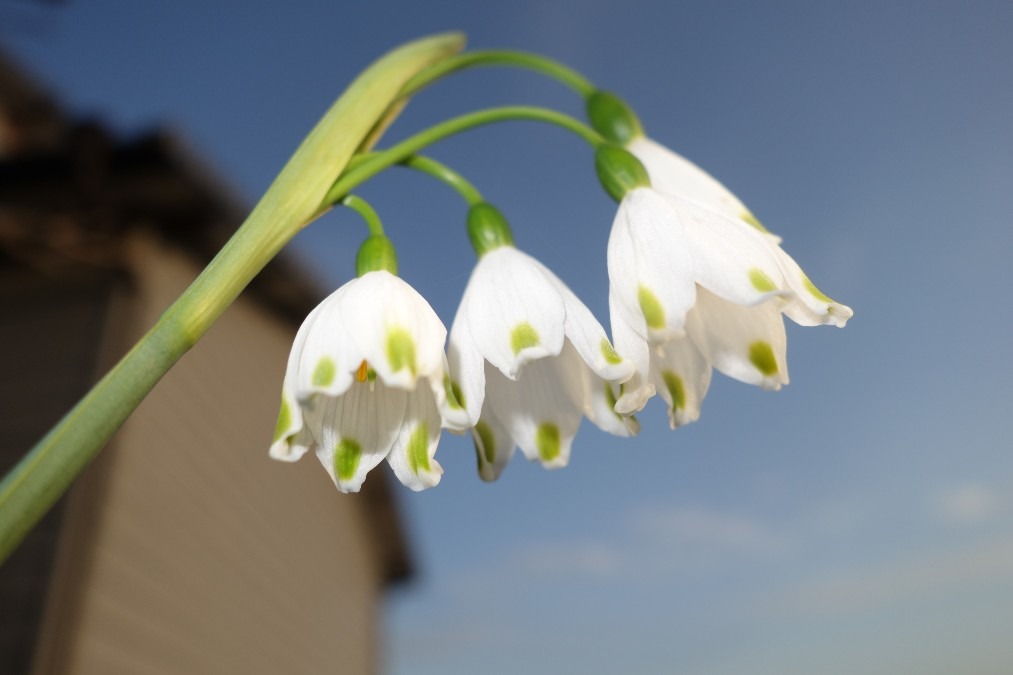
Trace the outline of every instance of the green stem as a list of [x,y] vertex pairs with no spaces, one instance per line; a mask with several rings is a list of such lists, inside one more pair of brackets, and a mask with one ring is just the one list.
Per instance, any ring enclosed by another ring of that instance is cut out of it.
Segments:
[[67,488],[174,363],[191,348],[251,280],[301,228],[318,215],[322,199],[360,145],[399,97],[404,84],[422,69],[460,50],[464,38],[458,34],[444,34],[408,43],[379,59],[356,78],[302,143],[239,230],[201,274],[137,344],[0,482],[0,561],[1,563]]
[[335,182],[322,202],[321,212],[339,201],[353,189],[387,168],[403,161],[430,145],[448,137],[481,126],[506,121],[524,120],[545,122],[559,126],[578,135],[594,148],[605,142],[602,136],[586,125],[572,117],[549,109],[525,106],[506,106],[479,111],[452,118],[418,133],[387,149],[366,155],[350,164],[350,168]]
[[432,158],[420,155],[413,155],[399,163],[401,165],[419,171],[433,177],[449,186],[459,193],[464,200],[471,206],[484,201],[483,197],[477,189],[459,173],[442,163]]
[[355,195],[350,195],[345,196],[340,202],[341,205],[351,209],[361,216],[365,222],[371,236],[384,236],[384,232],[381,220],[373,207],[365,200]]
[[476,66],[506,66],[527,69],[541,73],[559,81],[573,89],[585,98],[597,89],[590,81],[578,72],[559,62],[536,54],[506,50],[485,50],[460,54],[435,64],[413,77],[402,90],[402,96],[410,96],[448,74]]

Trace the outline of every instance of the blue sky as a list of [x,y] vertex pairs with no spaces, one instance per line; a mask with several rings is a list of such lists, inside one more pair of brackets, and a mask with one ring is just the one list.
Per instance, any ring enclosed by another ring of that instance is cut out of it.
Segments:
[[[1007,2],[681,2],[358,2],[247,3],[74,1],[52,9],[0,0],[0,40],[77,112],[100,115],[125,133],[167,123],[177,129],[251,202],[265,188],[297,143],[356,72],[383,50],[418,35],[453,28],[467,30],[472,46],[527,49],[560,58],[633,103],[650,134],[705,167],[738,193],[823,289],[857,311],[847,329],[788,327],[791,385],[774,395],[717,376],[698,423],[671,433],[657,402],[641,418],[644,432],[632,442],[613,439],[584,424],[567,470],[548,472],[517,457],[498,483],[486,486],[475,477],[470,441],[445,436],[438,456],[447,473],[437,490],[399,493],[421,574],[391,600],[384,660],[389,673],[783,673],[1006,672],[1013,654],[1013,461],[1007,436],[1013,367],[1013,321],[1009,307],[1013,245],[1013,5]],[[615,206],[597,187],[587,147],[558,129],[516,124],[472,132],[439,145],[431,153],[467,174],[510,218],[518,244],[553,268],[606,321],[605,245]],[[401,252],[402,273],[449,323],[474,260],[463,233],[463,205],[448,190],[404,171],[382,177],[366,188]],[[460,112],[502,103],[537,103],[580,114],[580,103],[570,92],[533,74],[489,70],[459,75],[418,96],[391,132],[390,140]],[[361,224],[339,213],[304,232],[291,247],[329,287],[348,279]]]

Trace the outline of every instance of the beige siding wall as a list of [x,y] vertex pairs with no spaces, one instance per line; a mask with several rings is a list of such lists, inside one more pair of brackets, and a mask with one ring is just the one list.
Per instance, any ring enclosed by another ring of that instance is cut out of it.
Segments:
[[[361,500],[339,494],[311,455],[291,466],[267,458],[293,326],[275,320],[247,300],[240,299],[144,402],[82,484],[71,532],[57,563],[70,582],[55,590],[35,673],[115,674],[224,673],[363,673],[376,671],[377,611],[381,584],[379,560],[370,545]],[[197,272],[183,257],[142,238],[131,249],[137,276],[136,300],[142,312],[136,328],[149,326]],[[120,324],[112,332],[130,329]]]

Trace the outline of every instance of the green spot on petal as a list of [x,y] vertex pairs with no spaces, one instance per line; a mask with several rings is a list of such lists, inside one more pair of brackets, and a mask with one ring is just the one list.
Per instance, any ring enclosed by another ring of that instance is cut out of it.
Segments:
[[443,380],[443,384],[448,405],[452,408],[458,410],[464,408],[465,404],[465,399],[459,385],[450,378],[449,374],[445,374]]
[[407,449],[407,456],[410,468],[414,474],[418,475],[420,471],[430,472],[430,463],[428,451],[428,433],[426,423],[421,423],[411,435],[408,442]]
[[[617,403],[617,399],[610,383],[605,381],[603,384],[606,402],[614,415],[618,418],[622,419],[622,415],[614,411]],[[620,389],[621,391],[621,384]]]
[[834,301],[817,288],[809,278],[802,272],[802,282],[805,289],[814,297],[822,302],[824,302],[832,304]]
[[335,473],[340,480],[350,480],[355,474],[361,458],[361,447],[355,440],[345,438],[341,440],[336,447],[333,461]]
[[686,398],[684,385],[681,377],[672,371],[667,370],[662,372],[662,377],[665,385],[672,399],[672,411],[685,408]]
[[312,385],[319,387],[328,387],[333,383],[336,372],[336,366],[334,362],[330,357],[324,356],[318,362],[312,376]]
[[749,347],[749,360],[760,372],[766,376],[772,376],[778,373],[778,364],[771,346],[768,342],[762,341],[755,341]]
[[560,435],[558,427],[554,424],[550,423],[541,423],[536,430],[536,445],[540,456],[543,462],[549,462],[557,458],[560,454]]
[[524,349],[536,346],[540,343],[540,338],[537,332],[531,324],[526,322],[523,322],[516,325],[511,334],[511,347],[514,355],[517,355]]
[[486,422],[480,420],[474,428],[480,442],[475,443],[476,454],[478,454],[480,464],[484,458],[486,463],[491,464],[495,463],[495,438],[493,432]]
[[746,211],[739,217],[745,222],[761,232],[769,233],[769,231],[750,211]]
[[413,377],[417,374],[416,353],[415,343],[411,335],[404,328],[394,328],[387,333],[387,355],[392,371],[396,372],[407,368]]
[[274,433],[273,442],[276,442],[282,438],[291,426],[292,422],[292,416],[288,401],[282,396],[281,406]]
[[609,341],[606,338],[602,338],[600,345],[600,349],[606,361],[610,364],[616,365],[622,362],[622,358],[616,351]]
[[649,328],[658,329],[663,328],[665,324],[665,315],[664,310],[660,302],[653,292],[644,286],[640,286],[638,290],[638,302],[645,319],[646,323]]
[[775,284],[768,275],[758,268],[753,268],[749,270],[749,278],[751,283],[755,289],[762,293],[778,290]]

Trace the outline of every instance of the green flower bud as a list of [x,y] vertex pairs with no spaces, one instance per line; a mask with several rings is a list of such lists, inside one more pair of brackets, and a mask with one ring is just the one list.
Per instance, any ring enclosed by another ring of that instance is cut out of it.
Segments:
[[618,202],[630,191],[639,187],[649,187],[651,183],[647,171],[643,165],[636,157],[626,150],[616,145],[606,143],[598,146],[595,153],[595,167],[600,181],[605,191]]
[[505,218],[497,208],[486,202],[480,202],[470,208],[467,218],[467,229],[472,246],[479,257],[492,250],[504,246],[513,246],[514,244],[510,228]]
[[586,102],[587,115],[591,125],[595,130],[611,142],[624,146],[634,139],[643,135],[643,128],[636,114],[628,104],[616,95],[599,90],[587,97]]
[[384,270],[396,276],[398,271],[397,255],[391,240],[384,235],[371,235],[363,243],[359,249],[356,259],[356,275],[360,277],[369,272]]

